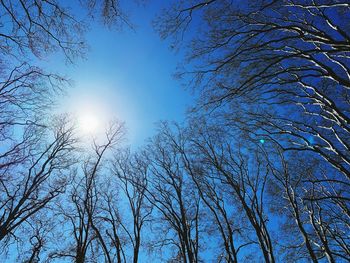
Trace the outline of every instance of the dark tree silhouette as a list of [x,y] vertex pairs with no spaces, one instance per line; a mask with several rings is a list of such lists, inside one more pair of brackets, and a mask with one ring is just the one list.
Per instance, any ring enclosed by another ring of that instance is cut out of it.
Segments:
[[[61,52],[69,64],[85,54],[84,34],[88,21],[98,19],[107,26],[118,27],[125,24],[131,26],[118,0],[96,0],[64,2],[56,0],[0,0],[0,253],[4,260],[15,260],[23,262],[119,262],[221,262],[235,263],[244,262],[349,262],[350,256],[350,142],[350,102],[349,98],[350,80],[350,2],[338,0],[272,0],[244,1],[214,0],[172,1],[154,24],[162,37],[174,37],[174,47],[187,47],[188,59],[178,73],[199,98],[183,125],[160,122],[157,133],[144,148],[134,151],[120,146],[126,130],[121,122],[115,122],[106,133],[104,142],[93,141],[92,151],[78,149],[73,127],[67,115],[50,120],[50,108],[56,95],[69,83],[66,79],[35,66],[37,61],[55,52]],[[73,14],[76,8],[80,10],[78,17]]]
[[[331,262],[348,261],[349,237],[346,233],[349,225],[349,140],[349,105],[349,62],[350,40],[349,36],[350,6],[347,1],[228,1],[172,2],[155,24],[162,37],[174,37],[175,46],[187,43],[188,59],[178,73],[198,94],[197,105],[193,108],[192,117],[197,119],[204,115],[214,128],[222,129],[226,132],[209,141],[207,155],[220,173],[229,175],[222,165],[232,160],[230,156],[240,156],[236,146],[230,148],[220,144],[221,137],[232,134],[232,141],[239,140],[244,144],[256,144],[266,151],[264,162],[268,163],[269,174],[268,179],[273,214],[289,211],[281,227],[285,230],[290,226],[290,235],[296,239],[281,239],[279,250],[293,258],[308,258],[314,262],[325,261]],[[207,140],[198,142],[198,147],[205,149]],[[246,187],[238,184],[236,195]],[[262,173],[265,168],[257,166]],[[200,124],[194,130],[202,129]],[[245,167],[244,160],[239,167]],[[198,166],[203,168],[203,160]]]
[[[174,4],[160,19],[157,25],[162,37],[173,35],[180,37],[192,26],[200,26],[203,30],[195,34],[190,34],[191,41],[188,59],[191,63],[181,74],[190,73],[193,77],[193,87],[200,92],[199,107],[219,108],[227,111],[231,122],[238,122],[255,133],[266,134],[278,142],[281,138],[288,138],[290,144],[281,144],[284,148],[313,151],[349,179],[349,90],[350,84],[349,53],[350,49],[349,26],[350,5],[345,1],[237,1],[219,1],[213,0]],[[246,119],[234,118],[238,107],[244,111]]]
[[[336,262],[336,257],[339,261],[349,258],[349,243],[346,234],[348,222],[346,201],[343,196],[347,189],[335,188],[337,181],[335,180],[334,185],[329,185],[329,180],[325,180],[328,185],[319,185],[318,173],[325,175],[326,170],[321,168],[317,169],[309,167],[306,162],[297,158],[293,158],[293,162],[286,159],[280,151],[279,154],[280,162],[270,161],[270,165],[275,178],[273,185],[272,192],[273,196],[282,196],[279,202],[274,204],[274,209],[280,209],[284,212],[288,211],[288,217],[294,218],[299,233],[302,237],[302,242],[297,243],[290,240],[288,245],[300,252],[303,252],[296,247],[301,247],[306,248],[312,261],[317,262],[323,258],[326,257],[329,262]],[[322,167],[316,161],[313,165]]]
[[60,251],[52,252],[48,257],[52,259],[59,258],[70,258],[77,262],[82,263],[91,258],[97,260],[101,248],[102,254],[107,262],[113,262],[110,256],[109,251],[101,232],[99,228],[99,218],[100,210],[99,203],[102,194],[99,186],[99,176],[101,176],[103,165],[103,159],[109,150],[117,145],[123,137],[125,133],[123,123],[114,123],[106,133],[106,142],[102,144],[98,144],[94,141],[93,154],[84,161],[82,168],[83,172],[81,175],[78,173],[73,183],[72,188],[68,196],[70,199],[67,204],[63,203],[60,210],[63,220],[68,220],[69,224],[69,232],[74,239],[68,239],[67,247]]
[[169,262],[184,262],[191,263],[200,261],[199,254],[200,245],[199,234],[203,227],[200,220],[201,208],[201,203],[197,188],[193,188],[189,175],[183,165],[181,154],[172,142],[173,138],[167,135],[167,129],[163,129],[154,139],[149,149],[148,154],[150,161],[150,170],[152,174],[148,181],[147,196],[148,201],[155,207],[157,212],[159,213],[156,220],[164,224],[161,227],[161,236],[155,245],[161,248],[169,246],[174,249]]
[[[54,123],[49,116],[51,107],[54,103],[56,98],[68,83],[66,79],[56,74],[49,73],[35,65],[39,60],[56,51],[63,53],[65,59],[70,63],[75,59],[82,56],[86,50],[83,35],[86,28],[89,15],[94,9],[98,14],[93,17],[100,17],[110,25],[126,19],[117,1],[89,1],[88,6],[79,1],[75,1],[69,4],[85,7],[87,12],[85,17],[76,18],[72,8],[61,1],[26,1],[18,0],[14,1],[4,0],[0,2],[0,117],[0,186],[1,190],[0,203],[0,233],[1,245],[3,249],[0,253],[7,252],[12,241],[25,243],[25,238],[32,246],[32,254],[26,260],[33,262],[39,259],[39,253],[43,246],[45,237],[40,233],[40,229],[30,236],[32,231],[17,233],[29,224],[43,223],[38,216],[56,197],[64,192],[67,182],[67,176],[70,166],[74,161],[75,140],[68,119]],[[53,212],[52,207],[45,211],[49,214]]]
[[[198,150],[197,155],[198,161],[209,172],[201,175],[201,177],[210,178],[217,178],[216,186],[222,185],[222,191],[227,192],[229,198],[226,202],[231,199],[237,211],[241,210],[249,222],[252,229],[255,235],[254,242],[259,244],[265,262],[276,262],[272,236],[267,224],[268,220],[265,189],[268,180],[271,175],[264,156],[261,149],[256,146],[249,148],[248,142],[244,146],[239,143],[235,143],[234,139],[227,130],[213,129],[206,127],[204,123],[201,123],[201,127],[195,126],[198,136],[192,139],[194,148]],[[235,258],[234,253],[229,253]]]
[[[203,145],[203,140],[199,139],[206,135],[199,133],[197,128],[193,129],[190,128],[186,129],[176,126],[175,131],[171,130],[170,126],[166,124],[162,126],[162,133],[168,142],[176,151],[179,156],[183,166],[193,182],[192,188],[198,190],[198,193],[204,205],[208,210],[204,216],[202,214],[199,220],[202,222],[210,222],[208,232],[215,233],[221,242],[223,249],[219,246],[214,252],[217,256],[218,262],[239,262],[239,253],[246,247],[250,245],[257,244],[257,242],[250,239],[244,233],[244,227],[239,218],[234,214],[237,214],[228,203],[232,204],[232,195],[228,189],[215,171],[203,158],[202,149],[198,149],[198,145]],[[205,123],[201,123],[201,127],[205,126]],[[216,138],[221,137],[218,133]]]
[[[123,151],[119,151],[115,156],[112,167],[112,175],[115,175],[118,183],[118,189],[124,193],[120,196],[125,198],[127,202],[126,207],[127,207],[124,211],[124,223],[120,219],[119,223],[126,235],[132,248],[132,254],[128,257],[135,263],[139,262],[139,257],[142,241],[142,231],[146,223],[150,220],[150,216],[152,212],[152,208],[146,201],[146,193],[148,185],[148,173],[149,165],[147,160],[140,154],[131,155],[130,150],[125,150]],[[112,237],[113,243],[119,244],[116,234],[114,239]],[[112,218],[109,219],[113,226],[114,231],[114,223]],[[130,210],[130,216],[127,217],[127,210]],[[108,209],[111,216],[114,214]],[[132,223],[128,223],[128,217]],[[120,257],[117,262],[121,262]]]
[[23,140],[23,147],[17,148],[15,157],[9,154],[6,159],[6,165],[2,167],[2,171],[0,180],[1,184],[1,208],[0,227],[0,240],[5,241],[4,246],[14,238],[19,238],[16,233],[18,228],[27,223],[36,213],[42,209],[58,195],[63,192],[67,183],[67,174],[74,160],[70,154],[76,141],[73,136],[72,128],[68,126],[66,118],[57,122],[52,130],[53,136],[51,142],[44,140],[45,130],[33,127],[25,132],[25,136]]

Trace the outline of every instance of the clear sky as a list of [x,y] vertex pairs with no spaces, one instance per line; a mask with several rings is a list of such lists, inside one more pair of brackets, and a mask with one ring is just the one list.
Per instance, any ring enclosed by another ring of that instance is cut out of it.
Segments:
[[169,43],[162,41],[157,33],[152,27],[152,21],[159,10],[160,1],[149,1],[146,6],[142,6],[129,3],[126,9],[135,28],[134,31],[126,27],[121,31],[107,28],[96,21],[90,24],[90,29],[87,33],[86,38],[89,48],[85,59],[80,59],[73,65],[66,65],[62,56],[55,55],[45,62],[51,68],[60,73],[64,73],[73,80],[74,85],[60,101],[60,111],[66,111],[79,114],[83,111],[88,114],[94,114],[105,123],[109,119],[116,118],[125,122],[128,129],[128,142],[133,146],[140,146],[146,138],[154,134],[156,122],[160,120],[170,120],[181,121],[185,116],[186,109],[192,102],[191,96],[172,76],[175,72],[177,64],[182,59],[182,54],[173,52],[169,47]]

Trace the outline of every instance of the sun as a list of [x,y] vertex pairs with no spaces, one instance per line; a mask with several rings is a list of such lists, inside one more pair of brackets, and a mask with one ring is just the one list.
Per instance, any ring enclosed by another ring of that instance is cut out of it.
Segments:
[[74,123],[76,135],[82,142],[90,142],[92,138],[93,140],[101,138],[105,135],[107,129],[112,115],[114,114],[106,99],[100,94],[91,94],[87,92],[83,94],[77,93],[73,93],[74,96],[68,101],[64,102],[66,110],[71,114]]
[[77,123],[78,121],[78,128],[83,135],[93,135],[99,132],[101,125],[102,125],[101,122],[96,114],[92,112],[81,112],[83,113],[79,113]]
[[108,126],[109,117],[108,112],[103,111],[103,108],[101,107],[95,102],[94,104],[90,103],[87,105],[80,104],[79,106],[73,114],[75,122],[75,133],[77,137],[82,144],[83,145],[88,144],[89,146],[92,141],[98,140],[98,141],[103,139],[106,133]]

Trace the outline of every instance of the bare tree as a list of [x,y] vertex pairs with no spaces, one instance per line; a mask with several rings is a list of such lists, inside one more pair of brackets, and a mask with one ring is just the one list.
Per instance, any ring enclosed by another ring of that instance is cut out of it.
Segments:
[[[171,5],[155,24],[163,37],[175,36],[176,40],[190,40],[188,60],[184,68],[180,69],[179,76],[189,80],[189,86],[194,88],[198,93],[198,103],[193,112],[195,118],[204,113],[217,128],[230,127],[224,131],[236,134],[231,138],[259,145],[268,152],[264,158],[269,164],[271,185],[279,186],[283,199],[275,197],[277,201],[273,209],[279,208],[278,201],[285,204],[283,211],[289,211],[284,228],[292,225],[291,217],[296,223],[293,235],[296,239],[282,245],[295,256],[308,257],[314,262],[325,259],[331,262],[348,259],[348,235],[345,234],[348,227],[349,191],[349,100],[349,23],[350,5],[345,1],[257,1],[239,2],[237,1],[204,1],[180,2]],[[222,166],[222,160],[228,159],[233,149],[218,146],[216,138],[208,147],[213,145],[212,164],[216,159],[221,161],[215,166]],[[283,161],[272,152],[276,149],[271,145],[280,145],[276,148],[284,150]],[[303,170],[297,168],[293,162],[301,165]],[[299,244],[294,243],[300,236],[302,240]],[[197,145],[204,148],[205,140]],[[196,32],[194,27],[200,27]]]
[[[59,75],[50,73],[35,65],[40,60],[55,52],[61,52],[68,63],[73,63],[75,59],[84,55],[86,48],[84,36],[88,23],[97,18],[101,18],[105,24],[112,26],[128,23],[127,18],[121,8],[119,1],[112,0],[100,1],[74,1],[65,3],[56,0],[44,1],[2,0],[0,4],[0,142],[0,226],[1,254],[12,249],[11,244],[16,240],[19,261],[37,262],[42,251],[46,249],[47,237],[42,228],[38,228],[43,222],[39,217],[40,212],[48,214],[51,223],[56,219],[54,206],[50,206],[66,189],[72,164],[75,160],[75,140],[72,129],[66,119],[53,125],[48,116],[57,96],[69,82]],[[87,210],[87,220],[94,234],[98,236],[98,230],[92,221],[91,211]],[[97,173],[89,170],[93,164],[91,159],[85,163],[85,173]],[[105,151],[95,144],[95,153],[102,156]],[[86,180],[87,194],[93,191]],[[72,200],[78,202],[78,194],[72,194]],[[114,139],[107,137],[111,144]],[[83,204],[89,207],[95,204]],[[94,181],[93,176],[88,181]],[[95,166],[99,166],[100,159]],[[51,129],[53,134],[48,134]],[[103,147],[109,148],[110,144]],[[52,229],[52,233],[58,229]],[[77,206],[78,212],[81,207]]]
[[[275,203],[273,203],[273,212],[277,212],[283,213],[288,212],[285,224],[286,225],[285,229],[289,229],[288,233],[294,238],[290,239],[287,239],[284,245],[286,249],[291,248],[292,254],[297,253],[299,258],[308,257],[314,262],[318,262],[319,254],[314,244],[315,241],[309,231],[308,220],[304,208],[302,197],[302,178],[306,178],[305,172],[299,174],[293,169],[294,178],[290,170],[292,170],[287,164],[282,152],[278,152],[281,159],[281,165],[279,168],[279,162],[270,162],[271,168],[276,180],[273,180],[269,188],[271,196],[275,198]],[[302,239],[297,238],[297,234],[293,231],[296,225]],[[305,255],[305,248],[309,256]],[[289,220],[294,217],[293,221]],[[278,210],[282,207],[282,211]],[[282,245],[285,242],[281,242]]]
[[[81,1],[73,1],[68,5],[56,0],[48,1],[37,1],[33,0],[29,1],[18,0],[14,1],[4,0],[0,2],[1,10],[0,16],[2,24],[0,36],[1,41],[0,52],[2,60],[10,58],[15,58],[19,61],[23,61],[23,54],[28,63],[29,55],[31,54],[40,58],[47,54],[58,50],[62,51],[71,63],[76,56],[81,56],[84,52],[86,46],[84,42],[83,34],[86,29],[86,15],[92,18],[101,18],[107,24],[125,24],[127,19],[120,5],[120,1],[114,0],[97,1],[91,0],[85,2]],[[74,13],[73,9],[80,10],[79,14]],[[83,13],[84,7],[88,14]]]
[[[326,175],[327,171],[321,164],[310,159],[301,160],[294,156],[286,159],[283,153],[279,149],[278,156],[272,157],[271,153],[268,161],[275,178],[271,183],[270,190],[275,201],[273,205],[275,211],[288,214],[285,223],[288,230],[295,228],[298,233],[291,231],[290,233],[294,236],[294,240],[285,240],[288,242],[284,246],[292,253],[296,253],[300,257],[308,257],[314,262],[318,262],[325,258],[330,262],[335,262],[338,260],[347,260],[348,256],[349,238],[345,233],[349,222],[344,195],[347,195],[347,189],[342,187],[343,182]],[[320,180],[320,174],[323,174],[324,179]],[[312,161],[313,166],[310,166],[310,161]],[[308,252],[308,256],[304,255]]]
[[105,234],[102,238],[105,240],[104,242],[109,244],[109,257],[118,263],[127,262],[126,258],[129,236],[126,237],[125,232],[125,223],[123,220],[123,216],[121,212],[120,203],[120,199],[118,199],[119,193],[117,185],[110,180],[108,183],[110,189],[106,189],[106,192],[102,194],[103,198],[102,199],[103,203],[101,205],[101,213],[98,215],[102,223],[99,228],[102,233],[104,229]]
[[[124,16],[118,1],[99,1],[103,8],[94,1],[90,1],[88,7],[80,1],[73,1],[69,7],[58,1],[26,1],[18,0],[14,1],[4,0],[0,2],[0,22],[1,28],[0,37],[1,41],[0,48],[0,130],[1,140],[16,138],[11,134],[15,128],[17,133],[27,124],[43,124],[44,120],[43,114],[48,112],[42,109],[50,108],[58,92],[63,90],[67,81],[62,77],[56,74],[48,73],[33,64],[54,51],[61,51],[66,59],[71,62],[78,56],[84,55],[86,45],[83,38],[83,34],[89,21],[86,14],[78,7],[82,5],[91,11],[103,9],[97,17],[101,16],[110,21],[120,21]],[[79,10],[80,12],[77,19],[73,10]],[[37,120],[40,115],[41,123]]]
[[154,139],[150,148],[149,154],[151,175],[149,181],[149,187],[146,195],[148,200],[156,209],[159,213],[157,220],[160,224],[164,226],[161,231],[162,236],[155,245],[161,248],[169,246],[175,248],[176,250],[169,262],[200,262],[200,256],[199,250],[201,246],[200,241],[200,233],[204,227],[200,219],[202,205],[197,189],[193,185],[181,159],[181,155],[176,147],[166,133],[167,129],[163,129]]
[[[146,202],[146,197],[145,197],[148,181],[148,162],[139,154],[131,155],[130,150],[124,150],[115,155],[112,168],[112,174],[117,177],[119,188],[124,194],[120,196],[126,198],[127,204],[127,209],[124,209],[124,217],[126,222],[120,222],[123,230],[126,234],[132,246],[132,252],[130,257],[134,263],[139,262],[139,255],[141,247],[141,232],[144,227],[145,223],[149,221],[152,209]],[[127,220],[127,214],[125,210],[130,210],[131,214],[129,217],[132,223],[126,224]]]
[[0,236],[0,240],[4,241],[3,246],[6,246],[13,238],[20,239],[17,235],[17,229],[26,224],[39,211],[43,209],[56,197],[65,191],[70,167],[74,162],[74,158],[70,155],[76,141],[73,136],[73,131],[66,119],[63,119],[56,123],[52,129],[53,135],[49,144],[42,140],[45,135],[45,130],[33,128],[25,133],[27,137],[24,138],[23,148],[18,148],[20,159],[14,157],[13,162],[9,158],[3,168],[0,180],[1,184],[1,199]]
[[9,261],[16,256],[16,261],[18,262],[35,263],[45,261],[47,251],[50,251],[54,240],[58,238],[56,229],[57,223],[54,219],[52,211],[55,206],[55,202],[59,202],[59,198],[63,196],[61,195],[51,202],[43,209],[38,212],[32,217],[29,219],[27,224],[20,229],[19,236],[25,236],[27,240],[19,240],[18,249],[17,255],[9,253]]
[[82,168],[82,174],[77,173],[69,195],[70,200],[68,204],[62,204],[60,211],[64,220],[68,220],[69,224],[69,230],[74,239],[68,241],[67,247],[60,251],[54,251],[49,256],[51,259],[68,257],[74,259],[75,262],[85,262],[89,258],[97,260],[100,256],[99,251],[101,248],[103,256],[107,262],[112,262],[107,246],[98,227],[98,221],[95,221],[99,213],[99,208],[98,204],[102,195],[99,188],[99,176],[103,167],[103,159],[109,150],[118,144],[124,135],[124,127],[122,123],[113,123],[106,133],[106,142],[100,145],[94,140],[93,154],[84,161]]
[[129,26],[131,28],[133,27],[129,20],[128,15],[124,12],[122,7],[123,1],[119,0],[107,0],[101,1],[93,0],[89,0],[85,2],[87,3],[82,3],[82,5],[87,7],[90,16],[94,18],[95,17],[100,17],[105,25],[109,26],[113,26],[119,28],[125,25]]
[[198,129],[183,128],[178,125],[174,127],[175,131],[171,130],[171,126],[164,125],[162,131],[163,134],[181,158],[181,161],[194,184],[193,185],[198,191],[200,197],[204,204],[209,210],[200,220],[210,223],[207,231],[218,238],[222,243],[223,250],[217,247],[212,253],[217,253],[217,261],[234,262],[238,262],[242,258],[239,257],[241,250],[248,246],[257,243],[250,240],[244,232],[244,227],[239,217],[235,216],[235,212],[232,206],[232,195],[225,186],[220,178],[215,171],[207,166],[199,156],[202,156],[202,152],[198,150],[197,145],[198,141]]
[[[186,29],[191,30],[191,26],[201,25],[205,29],[191,35],[191,42],[188,69],[183,72],[194,73],[193,86],[200,92],[199,107],[225,110],[231,122],[250,123],[250,131],[271,136],[278,142],[281,137],[291,141],[287,144],[280,144],[287,149],[307,150],[314,152],[349,179],[349,71],[349,21],[350,5],[345,1],[250,1],[242,3],[214,0],[175,4],[159,21],[158,27],[163,37],[174,34],[181,37]],[[247,121],[236,117],[237,106],[246,112]]]
[[[194,125],[194,129],[198,135],[193,140],[193,145],[197,150],[198,162],[202,164],[210,173],[204,176],[211,178],[217,178],[224,187],[222,190],[227,191],[230,196],[236,210],[241,211],[250,224],[250,226],[255,236],[248,244],[258,243],[260,247],[265,262],[276,262],[275,250],[268,224],[269,219],[267,211],[266,196],[266,185],[271,173],[266,164],[264,156],[259,147],[252,145],[250,149],[248,141],[243,145],[235,142],[229,130],[206,126],[204,122],[199,125]],[[249,232],[245,233],[248,237]],[[228,198],[227,202],[231,202]]]

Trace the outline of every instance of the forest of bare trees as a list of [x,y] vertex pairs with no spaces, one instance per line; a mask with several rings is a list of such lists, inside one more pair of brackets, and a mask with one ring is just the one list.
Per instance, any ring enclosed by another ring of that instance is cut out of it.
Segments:
[[166,2],[153,24],[160,36],[170,41],[173,49],[186,51],[187,57],[176,74],[183,85],[192,91],[196,100],[184,123],[159,122],[156,133],[141,149],[133,150],[123,144],[127,134],[124,122],[112,121],[102,140],[95,140],[90,149],[81,148],[74,123],[69,115],[52,116],[50,107],[70,83],[62,76],[39,67],[36,62],[56,52],[62,53],[68,64],[84,56],[87,49],[84,38],[89,21],[96,19],[108,27],[132,27],[118,0],[71,1],[73,5],[84,10],[86,16],[78,19],[57,0],[0,0],[0,262],[117,262],[181,262],[186,263],[209,262],[350,262],[350,2],[346,0],[199,0]]

